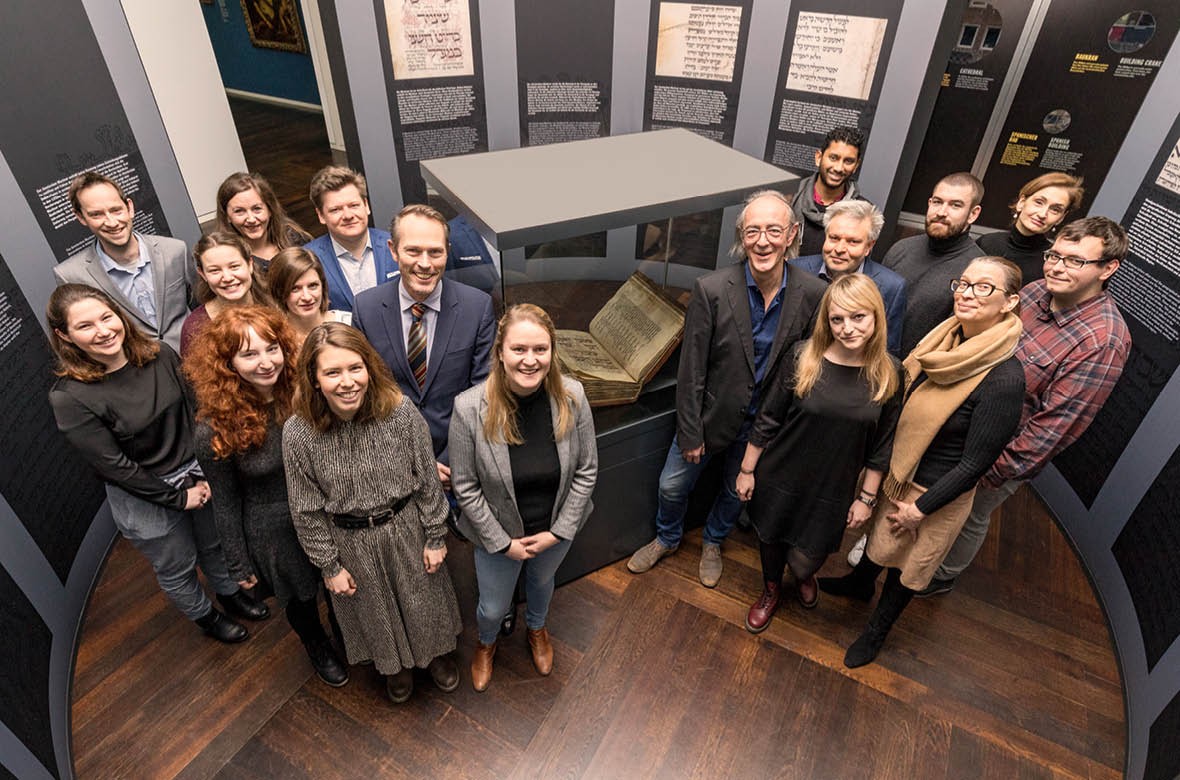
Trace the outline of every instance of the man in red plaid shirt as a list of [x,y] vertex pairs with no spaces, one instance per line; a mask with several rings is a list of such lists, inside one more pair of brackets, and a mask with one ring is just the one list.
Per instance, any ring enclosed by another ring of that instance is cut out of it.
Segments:
[[1051,249],[1045,253],[1044,278],[1021,289],[1021,317],[1024,329],[1016,354],[1025,367],[1026,393],[1020,428],[999,459],[980,481],[971,513],[956,542],[929,585],[919,596],[929,596],[951,591],[958,576],[970,564],[984,541],[992,512],[1086,430],[1119,379],[1132,343],[1126,324],[1106,288],[1127,252],[1128,238],[1121,225],[1103,216],[1074,221],[1061,229]]

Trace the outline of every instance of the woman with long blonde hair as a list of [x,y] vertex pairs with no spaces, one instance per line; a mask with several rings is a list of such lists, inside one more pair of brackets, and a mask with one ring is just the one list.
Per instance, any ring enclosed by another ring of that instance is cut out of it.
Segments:
[[500,625],[511,602],[519,573],[524,569],[528,639],[534,665],[542,676],[551,673],[554,652],[545,626],[557,570],[578,531],[592,510],[591,496],[597,479],[597,451],[592,415],[581,383],[561,374],[555,328],[546,312],[533,304],[518,304],[508,309],[499,322],[489,378],[457,396],[449,429],[452,488],[461,510],[458,526],[475,545],[475,564],[479,593],[477,612],[478,643],[472,665],[472,687],[481,692],[489,686]]
[[[883,299],[874,282],[864,274],[852,273],[833,280],[821,300],[811,338],[794,346],[794,369],[780,371],[778,384],[769,390],[747,444],[736,485],[738,496],[748,502],[748,511],[759,538],[764,582],[764,591],[748,612],[746,626],[753,633],[764,631],[779,605],[782,577],[789,566],[797,585],[797,598],[804,608],[814,608],[819,601],[815,575],[829,554],[839,549],[845,528],[858,528],[866,522],[876,501],[900,407],[898,362],[887,353],[887,327]],[[857,480],[863,469],[864,477],[858,493]]]

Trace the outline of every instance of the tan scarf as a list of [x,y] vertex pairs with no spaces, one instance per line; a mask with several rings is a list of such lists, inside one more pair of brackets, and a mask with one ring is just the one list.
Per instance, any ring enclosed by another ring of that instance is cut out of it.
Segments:
[[937,433],[993,368],[1014,355],[1022,330],[1022,323],[1017,315],[1008,312],[1000,323],[969,339],[964,339],[957,319],[952,316],[937,326],[923,338],[903,362],[906,392],[923,371],[928,378],[906,398],[897,426],[889,472],[883,485],[887,496],[899,501],[909,487],[922,457]]

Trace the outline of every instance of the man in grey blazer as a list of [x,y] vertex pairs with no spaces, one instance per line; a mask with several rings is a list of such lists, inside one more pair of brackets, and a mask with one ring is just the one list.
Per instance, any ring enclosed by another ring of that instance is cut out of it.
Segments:
[[688,497],[704,467],[714,457],[724,458],[723,485],[706,519],[699,576],[705,587],[715,587],[722,573],[721,547],[742,509],[734,488],[747,438],[765,388],[772,383],[791,344],[807,335],[826,285],[815,276],[787,266],[799,228],[788,199],[777,191],[766,190],[750,194],[737,221],[734,251],[746,260],[697,278],[687,312],[677,385],[677,430],[660,477],[656,538],[633,554],[627,566],[634,573],[643,573],[680,546]]
[[184,242],[168,237],[137,234],[133,229],[134,205],[117,183],[105,176],[92,171],[80,175],[72,181],[69,191],[70,203],[78,220],[95,234],[96,241],[53,268],[56,284],[79,283],[98,288],[109,294],[142,330],[179,351],[181,327],[189,311],[190,294],[195,277],[195,265],[188,261],[188,251]]

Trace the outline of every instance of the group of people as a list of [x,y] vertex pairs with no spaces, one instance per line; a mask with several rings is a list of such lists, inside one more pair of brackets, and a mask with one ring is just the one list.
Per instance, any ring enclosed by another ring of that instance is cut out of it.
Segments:
[[[397,704],[411,698],[415,668],[426,670],[439,689],[452,692],[461,680],[454,654],[461,616],[446,564],[449,524],[474,544],[478,593],[479,642],[471,672],[477,691],[489,686],[495,649],[523,570],[529,647],[539,674],[550,674],[554,653],[545,624],[557,570],[589,512],[598,467],[590,406],[579,383],[561,374],[554,325],[544,310],[529,304],[512,305],[496,323],[489,294],[446,277],[449,224],[439,212],[425,205],[409,205],[396,215],[388,232],[369,230],[363,176],[336,166],[318,173],[310,189],[318,214],[330,230],[318,250],[352,240],[340,254],[323,255],[297,244],[308,235],[287,217],[263,178],[239,172],[225,181],[218,196],[219,228],[199,239],[188,262],[183,243],[134,231],[134,205],[114,181],[92,172],[77,177],[68,193],[76,215],[96,236],[95,242],[54,269],[59,283],[46,310],[59,376],[49,395],[59,428],[104,479],[115,526],[151,563],[163,593],[208,635],[227,644],[247,639],[245,622],[267,619],[272,596],[301,640],[318,675],[328,685],[345,685],[351,664],[370,663],[384,676],[387,696]],[[320,588],[327,589],[329,621],[344,646],[345,663],[320,619]],[[218,598],[215,606],[199,582],[199,568]]]
[[[968,231],[979,215],[984,186],[968,172],[941,178],[928,199],[924,234],[897,241],[878,263],[869,257],[885,220],[857,191],[851,178],[860,164],[864,137],[854,128],[835,128],[815,154],[817,170],[791,199],[774,190],[752,194],[738,218],[734,250],[745,262],[697,278],[690,299],[678,376],[676,432],[660,477],[655,538],[632,554],[627,568],[639,575],[679,549],[689,494],[710,460],[718,459],[722,485],[705,519],[698,578],[705,587],[716,587],[724,570],[721,546],[745,510],[758,539],[764,588],[748,609],[745,626],[754,634],[765,630],[780,605],[788,568],[800,606],[814,609],[821,591],[870,602],[882,571],[887,572],[878,603],[844,660],[853,669],[875,660],[893,624],[913,597],[948,593],[983,544],[992,512],[1084,432],[1120,377],[1130,349],[1130,333],[1106,287],[1128,253],[1128,238],[1121,226],[1104,216],[1065,221],[1083,200],[1081,181],[1064,173],[1047,173],[1025,184],[1012,204],[1012,229],[973,240]],[[866,530],[849,555],[852,571],[843,577],[817,578],[816,573],[843,542],[846,528]],[[800,245],[814,253],[797,258]]]
[[[582,386],[561,372],[554,324],[540,307],[517,303],[496,320],[489,294],[452,278],[465,262],[494,274],[481,245],[457,252],[451,224],[431,206],[408,205],[393,218],[389,232],[373,229],[363,175],[332,165],[314,176],[309,194],[327,234],[314,240],[286,215],[269,185],[257,174],[234,173],[218,191],[218,228],[199,239],[189,260],[184,243],[134,231],[134,206],[115,182],[91,171],[70,187],[71,206],[97,240],[58,266],[47,316],[60,377],[49,395],[60,428],[105,480],[115,526],[152,564],[163,592],[210,637],[232,644],[249,636],[242,622],[266,619],[272,595],[303,643],[319,677],[332,686],[348,682],[348,665],[372,661],[394,703],[410,699],[417,667],[446,692],[460,684],[454,652],[462,620],[446,564],[448,529],[472,542],[479,593],[471,681],[480,692],[490,685],[498,640],[510,631],[519,581],[523,579],[528,646],[537,672],[550,674],[554,650],[545,626],[557,570],[591,510],[598,461],[593,421]],[[1082,200],[1079,180],[1052,173],[1029,182],[1014,202],[1012,231],[974,242],[970,233],[984,188],[970,173],[947,175],[929,197],[924,235],[898,241],[878,263],[870,259],[884,217],[854,189],[863,137],[839,127],[816,153],[817,171],[793,198],[769,189],[749,195],[736,222],[734,253],[741,261],[697,278],[689,299],[676,396],[676,430],[659,481],[656,536],[627,561],[632,573],[646,572],[681,545],[689,494],[709,462],[718,459],[723,483],[705,521],[699,578],[714,588],[723,574],[722,546],[745,509],[758,539],[764,585],[745,617],[750,632],[764,631],[781,603],[788,568],[801,606],[814,609],[821,591],[870,602],[884,570],[884,586],[866,627],[844,657],[850,668],[871,662],[911,597],[946,592],[980,547],[991,511],[1082,433],[1122,372],[1131,338],[1105,287],[1128,251],[1123,228],[1101,216],[1062,224]],[[840,549],[847,528],[866,530],[844,577],[817,578],[828,556]],[[329,593],[328,618],[346,653],[341,657],[319,618],[319,589]],[[198,566],[218,599],[215,607],[198,581]]]

